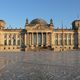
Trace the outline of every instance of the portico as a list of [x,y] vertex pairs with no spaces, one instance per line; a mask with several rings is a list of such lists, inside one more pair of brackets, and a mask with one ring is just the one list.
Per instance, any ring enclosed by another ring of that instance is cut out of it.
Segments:
[[[36,48],[40,47],[38,48],[43,47],[51,47],[52,42],[52,38],[51,40],[52,36],[53,26],[47,25],[49,24],[44,20],[42,19],[35,19],[30,22],[31,23],[26,22],[26,32],[27,30],[26,35],[25,42],[26,40],[25,45],[27,45],[27,47],[32,49]],[[51,24],[52,25],[52,21]]]
[[[51,36],[51,33],[49,32],[28,32],[25,37],[27,37],[24,39],[27,40],[27,42],[25,41],[25,45],[26,45],[33,48],[34,46],[34,48],[37,47],[46,47],[51,46],[51,38],[50,40]],[[27,38],[28,39],[26,39],[26,38]]]

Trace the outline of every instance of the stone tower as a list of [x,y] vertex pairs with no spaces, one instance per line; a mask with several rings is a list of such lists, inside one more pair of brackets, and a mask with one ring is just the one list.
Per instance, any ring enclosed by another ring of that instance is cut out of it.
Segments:
[[74,34],[74,39],[75,47],[80,48],[80,20],[76,20],[72,22],[72,29],[73,29],[75,33]]

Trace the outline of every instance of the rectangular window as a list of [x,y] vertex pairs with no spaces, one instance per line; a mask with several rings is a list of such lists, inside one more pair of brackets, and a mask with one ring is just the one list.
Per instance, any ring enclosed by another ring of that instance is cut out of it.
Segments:
[[20,44],[20,40],[17,41],[19,47]]
[[63,45],[63,42],[61,38],[60,41],[60,45]]
[[58,39],[58,34],[55,34],[55,39]]
[[7,45],[7,40],[4,40],[4,45]]
[[16,45],[16,41],[17,40],[13,39],[13,45]]
[[55,45],[58,45],[58,40],[55,40]]
[[11,40],[9,40],[9,45],[11,45]]
[[71,39],[67,40],[69,41],[69,45],[71,45]]
[[63,34],[61,33],[59,38],[62,39],[63,38]]
[[67,40],[65,38],[64,42],[65,40],[65,45],[67,45]]

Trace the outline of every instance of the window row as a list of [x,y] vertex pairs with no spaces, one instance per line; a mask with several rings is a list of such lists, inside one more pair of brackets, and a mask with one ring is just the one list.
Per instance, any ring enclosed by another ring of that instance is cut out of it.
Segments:
[[[14,40],[8,40],[8,41],[7,40],[4,40],[4,45],[20,45],[20,40],[18,40],[16,41],[15,39]],[[16,42],[18,42],[16,43]]]
[[71,35],[73,39],[74,37],[74,35],[70,34],[64,34],[60,33],[62,34],[55,34],[55,38],[59,38],[57,37],[62,38],[71,38]]
[[[71,39],[65,40],[67,39],[63,40],[61,38],[58,42],[58,40],[55,40],[55,45],[71,45]],[[72,40],[72,44],[74,44],[74,40]]]

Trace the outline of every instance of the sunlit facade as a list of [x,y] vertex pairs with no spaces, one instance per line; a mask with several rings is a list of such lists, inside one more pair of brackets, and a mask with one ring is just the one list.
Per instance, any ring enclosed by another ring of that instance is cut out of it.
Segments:
[[29,23],[27,18],[26,20],[25,27],[24,29],[19,28],[21,29],[11,29],[5,28],[5,23],[6,25],[5,21],[1,20],[0,21],[0,51],[21,51],[36,50],[40,50],[49,49],[55,51],[63,51],[68,50],[79,49],[80,47],[80,20],[76,20],[72,22],[72,29],[64,29],[63,26],[60,30],[59,28],[55,29],[55,27],[53,23],[53,21],[54,20],[50,19],[50,23],[48,24],[45,20],[38,18],[33,20]]

